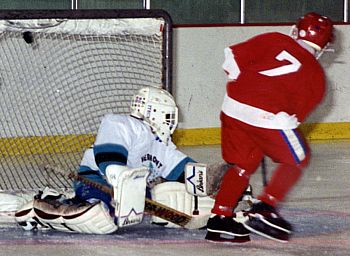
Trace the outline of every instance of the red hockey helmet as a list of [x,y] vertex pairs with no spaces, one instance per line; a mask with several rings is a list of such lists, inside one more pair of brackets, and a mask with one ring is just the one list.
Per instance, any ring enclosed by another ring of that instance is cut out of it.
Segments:
[[297,31],[296,39],[300,39],[304,41],[317,50],[320,51],[330,42],[332,41],[333,37],[333,23],[331,19],[325,16],[320,15],[314,12],[310,12],[305,15],[299,19],[296,25]]

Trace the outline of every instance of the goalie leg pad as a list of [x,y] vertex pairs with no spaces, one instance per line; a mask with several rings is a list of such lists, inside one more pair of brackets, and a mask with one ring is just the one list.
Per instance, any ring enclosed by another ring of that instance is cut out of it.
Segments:
[[[74,232],[90,234],[108,234],[117,230],[118,228],[114,223],[113,219],[109,214],[109,210],[103,202],[99,201],[93,204],[88,203],[77,205],[72,205],[62,204],[58,202],[54,203],[39,199],[35,199],[32,203],[33,209],[27,209],[28,213],[26,216],[27,218],[27,222],[32,219],[36,220],[39,224],[52,229],[65,232]],[[21,216],[18,212],[17,222],[22,222],[23,223],[25,216]]]
[[114,189],[114,199],[116,204],[115,213],[117,220],[118,227],[122,227],[127,226],[134,225],[142,222],[145,204],[146,184],[146,179],[149,174],[149,170],[145,167],[126,170],[121,173],[118,178],[118,185]]
[[18,195],[2,192],[0,194],[0,200],[1,202],[0,207],[0,211],[3,212],[13,212],[18,210],[25,204],[29,201],[32,200],[32,196],[31,195],[29,200],[29,198],[27,199],[24,197],[25,195],[18,196]]
[[116,231],[118,227],[114,223],[114,219],[109,215],[109,211],[106,205],[101,201],[91,204],[87,202],[79,205],[71,205],[62,203],[56,200],[35,199],[28,203],[15,213],[15,220],[26,230],[39,229],[45,228],[46,229],[52,229],[65,232],[73,232],[93,234],[108,234]]
[[100,202],[94,204],[86,210],[79,215],[75,215],[65,216],[64,219],[66,226],[75,231],[80,233],[99,234],[107,234],[115,232],[119,228],[114,222],[114,218],[110,216],[108,207],[104,203],[100,201]]
[[[163,204],[181,212],[183,212],[189,215],[192,215],[195,208],[195,197],[187,192],[185,184],[178,182],[164,182],[153,187],[151,191],[151,195],[153,200]],[[211,210],[214,204],[214,200],[209,197],[198,197],[198,207],[199,215],[211,215]],[[180,226],[166,221],[160,218],[152,216],[151,222],[157,224],[167,227],[172,228],[179,228]]]

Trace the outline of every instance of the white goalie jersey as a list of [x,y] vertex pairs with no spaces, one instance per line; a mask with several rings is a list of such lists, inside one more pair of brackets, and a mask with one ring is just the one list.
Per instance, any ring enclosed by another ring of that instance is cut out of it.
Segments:
[[183,173],[185,164],[189,162],[194,162],[193,160],[178,150],[173,142],[169,141],[168,146],[160,142],[151,130],[149,126],[142,121],[128,115],[116,114],[108,114],[103,119],[99,128],[97,136],[93,147],[86,151],[82,160],[80,170],[98,170],[101,175],[105,175],[105,169],[107,165],[112,164],[126,165],[131,168],[137,168],[143,166],[149,168],[150,174],[147,181],[151,181],[158,177],[161,177],[167,180],[177,180],[179,176]]

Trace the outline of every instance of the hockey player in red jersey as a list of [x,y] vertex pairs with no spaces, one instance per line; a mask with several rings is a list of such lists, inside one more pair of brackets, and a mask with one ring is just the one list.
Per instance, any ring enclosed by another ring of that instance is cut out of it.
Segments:
[[[250,231],[274,240],[284,242],[288,241],[292,232],[292,226],[279,215],[277,208],[299,179],[310,158],[310,149],[302,134],[297,128],[321,101],[325,93],[325,74],[317,59],[331,41],[333,34],[333,22],[328,18],[315,13],[308,13],[297,21],[291,36],[278,33],[267,33],[256,36],[244,42],[225,48],[225,60],[223,67],[228,77],[226,92],[223,102],[221,116],[222,155],[224,160],[233,165],[224,176],[212,210],[213,215],[209,220],[207,226],[207,240],[216,240],[219,233],[233,236],[239,241],[248,241]],[[248,185],[250,177],[257,169],[264,156],[268,157],[278,164],[267,184],[252,207],[240,222],[233,218],[233,209],[242,193]]]

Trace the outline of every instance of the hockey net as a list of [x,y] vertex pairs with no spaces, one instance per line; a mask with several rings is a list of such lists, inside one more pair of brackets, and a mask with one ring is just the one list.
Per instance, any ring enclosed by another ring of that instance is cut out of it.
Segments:
[[85,149],[92,145],[102,116],[108,113],[128,113],[130,100],[135,91],[144,86],[162,87],[171,90],[171,20],[165,12],[145,10],[109,10],[90,11],[62,11],[0,12],[0,138],[0,190],[12,193],[29,193],[47,186],[57,189],[71,189],[71,181],[44,171],[43,166],[48,164],[76,172]]

